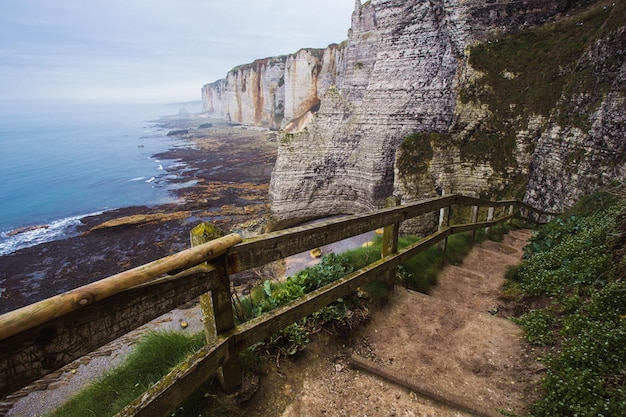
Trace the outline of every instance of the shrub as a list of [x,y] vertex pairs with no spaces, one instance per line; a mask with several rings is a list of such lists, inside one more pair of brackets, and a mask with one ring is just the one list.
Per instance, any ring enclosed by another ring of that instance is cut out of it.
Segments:
[[528,246],[525,260],[518,268],[510,270],[506,277],[513,280],[507,285],[527,297],[547,297],[553,301],[548,307],[530,312],[515,320],[524,328],[527,340],[534,345],[555,345],[543,359],[548,370],[542,384],[542,397],[531,408],[531,416],[577,415],[582,416],[609,416],[626,415],[626,368],[624,361],[626,354],[626,283],[622,278],[624,262],[615,262],[616,255],[621,248],[615,245],[615,231],[623,230],[626,219],[626,202],[606,197],[606,192],[583,199],[594,203],[597,211],[590,211],[587,204],[568,212],[566,216],[556,219],[541,229]]

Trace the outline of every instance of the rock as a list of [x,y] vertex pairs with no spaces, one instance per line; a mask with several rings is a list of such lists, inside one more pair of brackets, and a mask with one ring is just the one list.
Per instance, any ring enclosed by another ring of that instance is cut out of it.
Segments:
[[174,130],[167,133],[167,136],[178,136],[190,134],[188,129],[181,129],[179,130]]
[[189,217],[192,214],[188,211],[181,211],[179,212],[165,213],[143,214],[131,215],[107,221],[93,227],[88,232],[93,232],[99,230],[111,228],[135,226],[151,222],[162,222],[185,218]]
[[[313,218],[359,213],[382,207],[387,196],[400,194],[403,203],[453,193],[475,196],[524,197],[525,201],[545,209],[560,210],[572,204],[579,196],[626,176],[623,117],[625,113],[623,53],[624,23],[606,39],[598,39],[577,65],[592,76],[593,82],[565,90],[558,104],[575,110],[563,115],[556,109],[545,114],[520,115],[521,102],[506,104],[511,118],[502,118],[493,126],[487,123],[497,111],[489,101],[481,102],[472,87],[484,74],[469,65],[472,45],[499,41],[498,37],[553,21],[570,10],[570,0],[532,0],[517,2],[472,0],[464,1],[373,0],[364,4],[356,0],[347,41],[320,49],[303,49],[290,55],[260,60],[232,69],[225,79],[203,86],[204,109],[234,122],[278,129],[278,155],[269,190],[272,218],[268,223],[269,230],[291,226]],[[404,223],[404,230],[429,230],[438,223],[435,215]],[[521,77],[518,70],[506,69],[500,71],[500,81],[511,82]],[[421,148],[402,148],[407,136],[420,133]],[[580,129],[574,120],[588,114],[591,128]],[[600,96],[584,89],[603,84]],[[461,97],[460,91],[470,91],[472,98]]]
[[32,226],[27,226],[18,228],[10,231],[5,234],[9,237],[24,233],[29,232],[36,230],[47,229],[51,226],[48,225],[36,225]]

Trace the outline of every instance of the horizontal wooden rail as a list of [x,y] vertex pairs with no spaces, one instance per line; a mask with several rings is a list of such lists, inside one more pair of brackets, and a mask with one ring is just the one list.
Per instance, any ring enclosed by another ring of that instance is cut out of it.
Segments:
[[[262,340],[291,323],[350,292],[372,277],[387,273],[412,256],[453,234],[485,228],[531,212],[541,215],[549,215],[517,201],[490,201],[453,195],[380,210],[367,214],[349,216],[263,235],[243,242],[239,235],[229,235],[175,254],[0,316],[0,398],[163,314],[216,288],[217,277],[225,268],[230,274],[255,268],[286,257],[390,225],[396,225],[410,218],[458,205],[498,207],[515,207],[508,216],[491,221],[446,227],[415,245],[369,266],[288,306],[238,327],[215,352],[221,352],[229,346],[229,355]],[[227,358],[205,349],[202,357],[194,357],[200,369],[206,371],[204,360],[220,367]],[[204,263],[213,260],[220,270]]]
[[247,270],[315,248],[374,230],[391,224],[400,223],[405,220],[424,214],[439,210],[455,203],[456,195],[451,195],[422,202],[412,203],[397,207],[384,209],[368,214],[347,216],[337,219],[266,234],[239,244],[230,249],[228,255],[228,270],[230,274]]
[[[449,236],[452,231],[449,227],[398,252],[371,264],[328,285],[305,295],[294,301],[236,327],[226,339],[219,342],[221,346],[234,345],[234,355],[246,348],[264,340],[289,325],[349,294],[372,279],[382,275]],[[199,380],[215,372],[221,364],[227,359],[224,351],[210,348],[202,350],[203,354],[195,355],[186,361],[180,368],[173,371],[156,384],[145,394],[137,399],[118,414],[118,416],[168,416],[178,403],[171,403],[172,396],[177,399],[179,395],[173,392],[199,386]],[[141,405],[149,400],[147,407]]]
[[495,207],[506,207],[519,204],[517,200],[505,200],[495,201],[487,200],[459,195],[455,195],[455,204],[459,205],[470,206]]

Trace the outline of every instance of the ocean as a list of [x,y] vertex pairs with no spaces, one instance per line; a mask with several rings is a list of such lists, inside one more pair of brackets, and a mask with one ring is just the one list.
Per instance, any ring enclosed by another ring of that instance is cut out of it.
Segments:
[[[155,126],[161,116],[177,114],[182,107],[192,113],[200,110],[199,103],[174,104],[170,105],[152,104],[22,103],[0,103],[0,256],[9,254],[19,249],[71,235],[82,217],[113,209],[139,205],[154,205],[176,201],[167,184],[167,167],[178,162],[157,160],[152,156],[177,146],[179,139],[167,135],[167,131]],[[45,226],[16,234],[11,231],[29,226]]]

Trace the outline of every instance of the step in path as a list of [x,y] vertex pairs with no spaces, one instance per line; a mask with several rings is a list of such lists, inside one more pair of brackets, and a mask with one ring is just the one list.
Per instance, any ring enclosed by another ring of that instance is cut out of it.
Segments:
[[[510,232],[501,243],[487,241],[475,246],[460,266],[445,266],[431,295],[425,295],[401,288],[394,289],[390,305],[375,314],[369,324],[357,330],[357,336],[347,341],[342,353],[329,356],[323,347],[308,353],[305,366],[293,371],[303,373],[303,381],[286,383],[282,393],[292,399],[282,413],[282,417],[309,416],[500,416],[498,410],[520,413],[532,402],[542,369],[524,341],[522,330],[510,320],[496,315],[501,301],[504,274],[507,268],[520,262],[523,254],[522,249],[531,235],[528,230]],[[348,366],[353,355],[406,384],[391,382],[386,378]],[[269,415],[260,410],[255,415]]]

